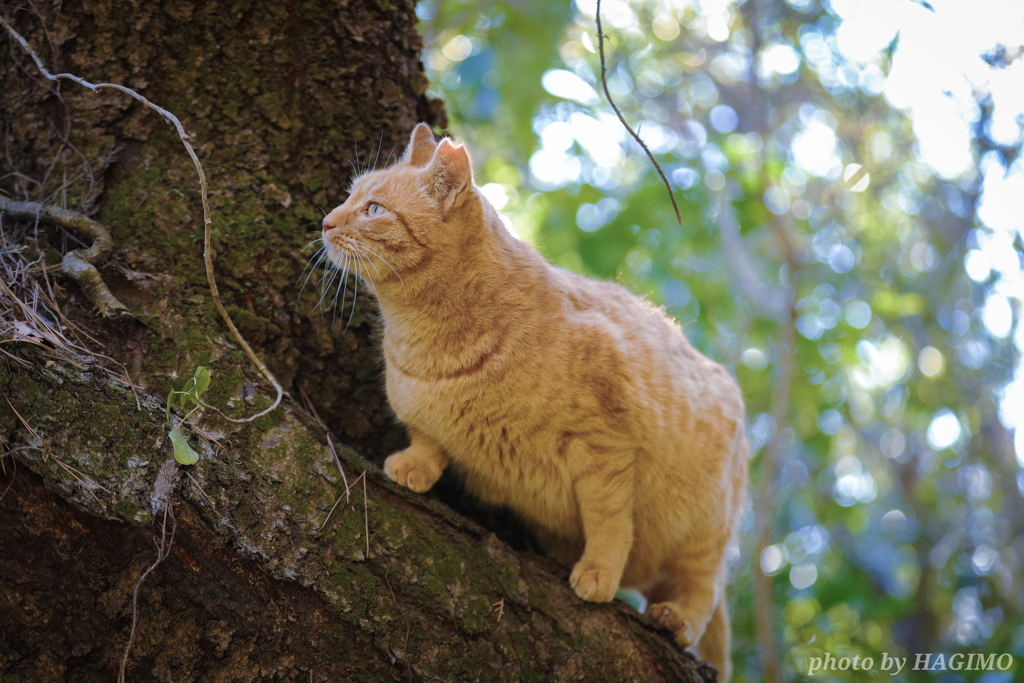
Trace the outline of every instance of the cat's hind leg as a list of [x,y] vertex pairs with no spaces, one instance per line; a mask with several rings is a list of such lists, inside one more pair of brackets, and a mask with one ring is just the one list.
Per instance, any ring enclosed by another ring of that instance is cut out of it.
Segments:
[[671,631],[680,645],[690,647],[699,641],[706,629],[716,606],[723,598],[726,573],[724,554],[727,534],[711,534],[700,541],[693,539],[682,544],[666,568],[666,574],[674,590],[674,597],[670,600],[655,602],[648,607],[647,614],[664,628]]
[[723,683],[729,680],[731,676],[731,631],[724,596],[719,601],[703,635],[694,648],[696,654],[698,658],[714,665],[718,672],[718,683]]
[[[698,658],[715,666],[718,672],[717,680],[721,683],[728,681],[731,676],[731,631],[726,608],[723,588],[722,593],[703,634],[695,645],[689,648]],[[674,603],[677,597],[675,585],[667,576],[663,577],[642,592],[651,607],[660,604],[660,609],[648,609],[649,616],[656,610],[663,614],[665,603]]]

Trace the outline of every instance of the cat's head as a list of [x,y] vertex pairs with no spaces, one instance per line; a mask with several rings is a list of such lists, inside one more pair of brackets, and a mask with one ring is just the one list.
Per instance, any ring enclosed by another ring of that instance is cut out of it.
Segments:
[[388,168],[370,171],[356,178],[346,201],[323,218],[323,239],[329,258],[341,268],[345,264],[376,285],[381,294],[381,285],[398,284],[398,279],[452,262],[472,230],[479,230],[493,210],[474,186],[471,162],[466,148],[446,138],[437,143],[429,127],[421,123],[415,129],[401,160]]

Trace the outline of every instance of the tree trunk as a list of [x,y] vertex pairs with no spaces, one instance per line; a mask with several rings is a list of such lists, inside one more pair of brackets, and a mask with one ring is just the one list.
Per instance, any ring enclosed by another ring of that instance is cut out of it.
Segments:
[[[567,586],[568,569],[510,546],[440,502],[396,487],[369,461],[405,445],[382,395],[372,302],[359,298],[348,330],[316,309],[321,284],[298,288],[320,212],[341,202],[352,171],[349,164],[384,163],[420,119],[444,127],[441,103],[427,100],[412,7],[401,0],[274,3],[93,0],[84,3],[6,5],[5,18],[34,47],[48,70],[132,87],[182,119],[209,177],[217,277],[224,303],[240,330],[291,394],[277,411],[248,425],[231,424],[204,410],[183,431],[202,459],[175,474],[170,499],[175,531],[168,556],[137,589],[138,618],[126,680],[194,681],[491,680],[713,681],[713,674],[627,606],[583,604]],[[0,162],[0,193],[18,201],[53,204],[90,215],[110,230],[115,250],[99,274],[135,319],[117,326],[97,317],[76,283],[58,273],[62,256],[84,238],[54,224],[1,217],[4,266],[0,422],[0,680],[114,681],[131,632],[133,593],[156,555],[163,517],[155,487],[171,452],[163,398],[205,365],[214,377],[205,399],[236,418],[268,407],[274,394],[229,336],[214,308],[202,262],[203,226],[196,173],[174,131],[156,114],[122,93],[46,81],[22,47],[0,34],[0,109],[6,150]],[[348,497],[323,430],[295,399],[304,393],[340,442],[338,451],[350,484],[367,472]],[[42,307],[50,290],[59,313]]]

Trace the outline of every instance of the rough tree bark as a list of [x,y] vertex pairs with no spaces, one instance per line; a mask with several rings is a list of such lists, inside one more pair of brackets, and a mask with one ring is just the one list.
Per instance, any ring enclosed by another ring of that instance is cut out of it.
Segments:
[[[625,605],[596,606],[580,602],[566,585],[568,569],[510,546],[441,502],[394,487],[371,461],[405,444],[382,395],[372,305],[363,298],[345,335],[317,311],[318,286],[299,296],[299,276],[312,252],[303,250],[324,209],[342,201],[358,146],[362,165],[371,152],[383,162],[420,119],[444,127],[442,106],[426,98],[413,7],[402,0],[260,3],[237,0],[175,1],[87,0],[86,2],[5,4],[5,17],[34,46],[49,69],[133,87],[183,119],[211,180],[218,282],[232,318],[291,394],[277,412],[250,425],[233,425],[207,413],[187,435],[203,458],[177,474],[172,499],[178,526],[170,557],[149,575],[139,592],[138,634],[127,667],[128,680],[193,681],[490,680],[713,681],[712,673]],[[114,256],[99,272],[135,320],[115,327],[98,318],[73,281],[54,276],[64,253],[79,246],[73,233],[44,222],[0,220],[5,248],[43,257],[55,295],[64,315],[94,337],[81,339],[91,353],[53,349],[14,326],[26,313],[5,297],[0,370],[0,680],[115,681],[131,622],[132,592],[154,557],[153,484],[171,454],[162,399],[203,364],[214,376],[207,400],[234,416],[253,414],[272,401],[270,389],[231,341],[213,308],[202,267],[202,223],[195,172],[169,124],[125,95],[44,81],[18,44],[0,34],[0,117],[4,137],[0,191],[10,199],[48,203],[85,213],[111,229]],[[304,392],[336,436],[349,483],[368,474],[327,519],[344,486],[321,429],[295,399]],[[96,354],[103,353],[126,366],[136,389],[125,383],[116,365]],[[31,307],[29,290],[10,281],[12,294]]]

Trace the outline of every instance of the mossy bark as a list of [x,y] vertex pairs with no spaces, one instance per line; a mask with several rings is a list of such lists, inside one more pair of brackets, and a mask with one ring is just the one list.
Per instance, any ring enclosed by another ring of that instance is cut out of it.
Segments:
[[[242,427],[199,413],[196,430],[183,430],[202,459],[176,476],[172,500],[178,525],[171,556],[150,575],[140,592],[138,637],[128,664],[128,680],[482,680],[710,680],[709,671],[626,606],[581,603],[566,585],[568,569],[509,546],[435,499],[409,493],[386,480],[372,461],[405,442],[382,397],[372,304],[361,298],[346,334],[314,310],[319,289],[299,295],[299,276],[312,252],[302,252],[320,212],[342,201],[357,143],[362,164],[379,150],[382,163],[420,119],[444,127],[441,106],[427,100],[412,7],[404,2],[138,2],[96,0],[80,3],[7,5],[6,17],[36,48],[51,71],[132,86],[184,120],[210,179],[217,275],[226,306],[247,338],[291,393],[277,413]],[[17,200],[50,202],[89,214],[109,228],[116,246],[102,277],[138,321],[126,328],[105,326],[71,280],[55,282],[64,313],[96,338],[85,345],[124,364],[139,389],[133,392],[109,361],[85,352],[56,354],[27,343],[5,343],[0,370],[0,433],[4,448],[0,463],[0,677],[5,681],[112,680],[128,637],[132,590],[154,555],[154,487],[160,467],[172,456],[162,399],[203,364],[212,371],[208,401],[235,415],[251,414],[270,403],[269,389],[230,340],[214,311],[202,266],[202,225],[195,171],[168,124],[124,95],[44,82],[19,47],[0,35],[0,111],[7,150],[0,162],[0,190]],[[327,517],[344,488],[320,427],[292,398],[304,392],[343,445],[338,448],[350,483],[364,470],[368,477]],[[37,246],[55,268],[74,237],[41,222]],[[36,225],[5,222],[7,233],[35,245]]]

